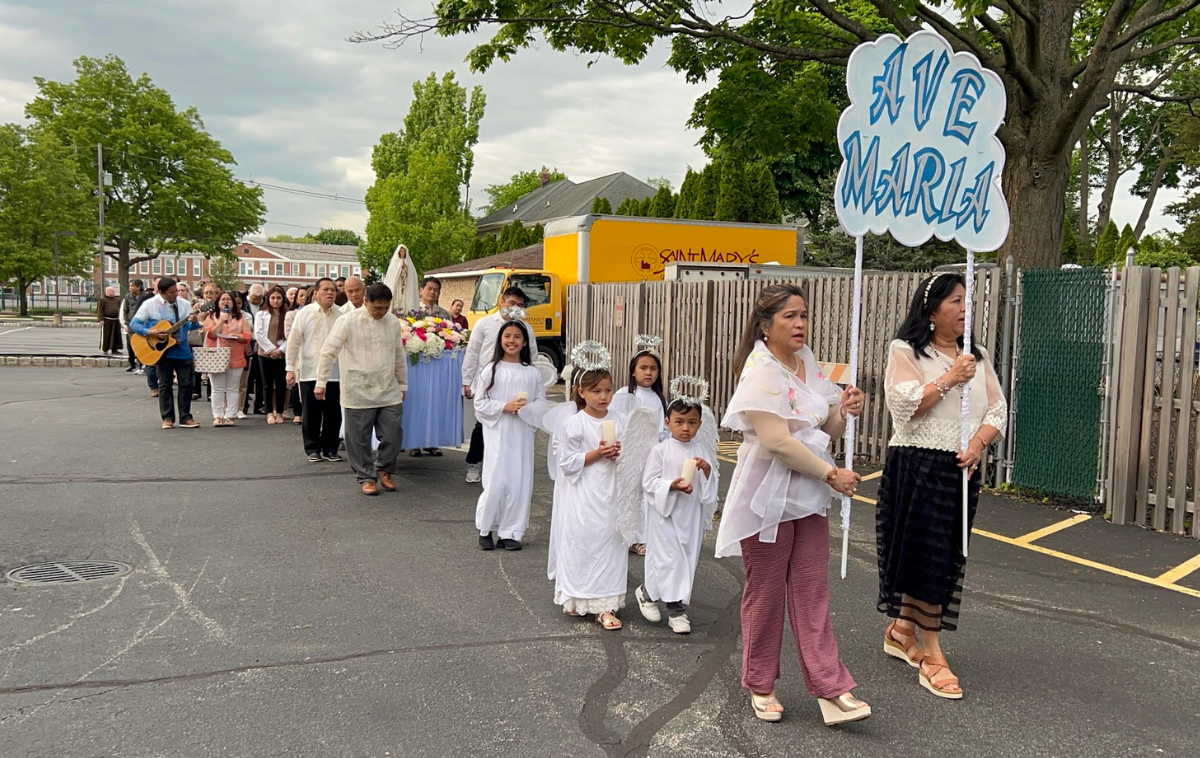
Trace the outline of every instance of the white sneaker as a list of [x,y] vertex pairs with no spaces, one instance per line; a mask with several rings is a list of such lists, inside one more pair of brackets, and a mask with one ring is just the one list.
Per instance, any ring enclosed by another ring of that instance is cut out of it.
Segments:
[[656,602],[649,599],[644,590],[643,586],[638,586],[635,590],[635,597],[638,603],[640,612],[645,619],[652,622],[657,622],[661,621],[661,612]]
[[685,613],[677,616],[672,616],[668,618],[668,626],[675,634],[690,634],[691,630],[690,622]]
[[477,483],[481,482],[482,476],[482,464],[468,464],[465,481],[469,483]]
[[241,411],[236,412],[236,417],[239,419],[246,419],[247,415]]

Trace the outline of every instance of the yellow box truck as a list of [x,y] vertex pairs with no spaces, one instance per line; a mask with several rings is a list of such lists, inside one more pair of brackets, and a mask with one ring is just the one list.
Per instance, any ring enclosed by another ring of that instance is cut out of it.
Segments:
[[503,290],[515,285],[528,295],[528,322],[534,327],[539,349],[561,369],[565,360],[566,287],[574,284],[661,281],[667,265],[684,262],[752,267],[767,264],[795,266],[802,238],[796,226],[592,215],[554,220],[545,227],[542,269],[493,268],[480,272],[468,314],[470,324],[497,309]]

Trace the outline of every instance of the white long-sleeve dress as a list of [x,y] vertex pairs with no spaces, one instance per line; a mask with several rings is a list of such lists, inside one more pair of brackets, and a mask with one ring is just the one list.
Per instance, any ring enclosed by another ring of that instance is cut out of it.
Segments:
[[[473,387],[474,407],[477,420],[483,425],[485,448],[482,477],[483,491],[477,503],[476,526],[482,536],[495,531],[501,539],[522,540],[528,526],[534,475],[534,444],[535,430],[545,409],[546,400],[545,391],[539,371],[534,366],[501,361],[487,366],[480,372]],[[504,413],[504,405],[518,398],[520,392],[526,392],[527,404],[516,414]]]
[[[695,440],[684,443],[669,437],[654,447],[646,464],[643,479],[646,507],[645,531],[647,551],[645,562],[645,590],[652,600],[689,604],[704,533],[710,528],[718,492],[718,466]],[[671,484],[681,475],[684,461],[697,458],[706,459],[712,470],[708,477],[698,468],[693,477],[691,494],[670,490]]]
[[625,605],[628,573],[628,548],[614,524],[612,515],[616,488],[616,463],[603,458],[589,466],[584,465],[586,454],[598,448],[602,438],[602,421],[615,420],[619,440],[624,423],[621,417],[610,411],[606,419],[596,419],[581,411],[568,418],[554,438],[556,471],[548,566],[548,576],[555,584],[554,602],[566,611],[581,614],[597,614],[616,611]]
[[[628,386],[623,386],[614,392],[614,399],[622,395],[631,395],[639,405],[649,408],[658,420],[658,437],[661,442],[670,436],[666,428],[664,407],[662,401],[654,390],[639,386],[635,388],[635,392],[630,393]],[[646,540],[645,525],[647,517],[647,511],[643,507],[642,520],[635,534],[634,542],[644,544]]]

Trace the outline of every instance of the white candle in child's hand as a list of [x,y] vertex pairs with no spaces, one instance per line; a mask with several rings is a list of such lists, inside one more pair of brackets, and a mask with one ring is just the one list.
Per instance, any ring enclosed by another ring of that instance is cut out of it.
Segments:
[[602,422],[602,438],[605,444],[611,445],[616,442],[616,435],[615,422],[611,420],[606,420]]
[[519,400],[527,400],[529,394],[525,391],[520,391],[517,396],[518,401]]
[[683,461],[682,471],[680,477],[682,479],[684,486],[690,486],[692,483],[696,469],[696,462],[694,458],[690,458]]

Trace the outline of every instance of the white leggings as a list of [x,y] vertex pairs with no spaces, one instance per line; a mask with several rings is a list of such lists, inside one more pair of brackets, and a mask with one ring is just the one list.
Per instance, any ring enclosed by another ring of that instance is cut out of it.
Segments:
[[212,393],[211,399],[213,419],[235,419],[238,408],[240,377],[245,369],[240,368],[231,368],[224,372],[208,375]]

